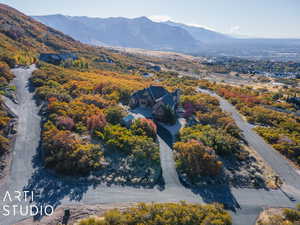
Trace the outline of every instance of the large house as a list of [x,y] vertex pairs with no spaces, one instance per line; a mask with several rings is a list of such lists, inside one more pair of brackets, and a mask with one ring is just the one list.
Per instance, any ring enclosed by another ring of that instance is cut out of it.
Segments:
[[79,58],[73,53],[57,53],[59,54],[51,53],[42,53],[41,55],[40,53],[39,59],[42,61],[44,61],[51,64],[58,65],[64,61],[69,60],[76,60]]
[[145,108],[149,108],[152,110],[152,114],[154,118],[161,119],[164,115],[166,107],[170,109],[174,112],[176,112],[177,107],[178,107],[180,95],[180,90],[178,89],[175,91],[171,93],[169,92],[164,88],[160,86],[150,86],[150,87],[137,91],[136,92],[132,94],[130,101],[130,105],[132,108],[141,107]]

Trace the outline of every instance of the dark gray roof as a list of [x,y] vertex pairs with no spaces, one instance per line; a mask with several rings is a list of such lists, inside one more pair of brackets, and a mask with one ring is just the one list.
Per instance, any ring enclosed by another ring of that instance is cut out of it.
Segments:
[[138,98],[142,96],[144,94],[145,90],[144,88],[143,90],[139,90],[133,93],[132,96],[133,97],[137,97]]
[[175,102],[172,96],[173,95],[168,94],[164,96],[160,99],[162,100],[164,104],[170,106],[172,108],[174,108],[176,103]]
[[160,86],[150,86],[148,89],[150,93],[154,99],[155,100],[156,100],[164,96],[164,95],[168,95],[169,93],[166,89]]
[[136,91],[132,96],[132,97],[137,98],[141,98],[144,94],[147,90],[148,91],[155,102],[162,101],[165,105],[169,106],[174,109],[176,103],[174,100],[174,96],[176,96],[177,89],[174,93],[169,93],[164,87],[158,86],[149,86],[151,87],[142,90]]

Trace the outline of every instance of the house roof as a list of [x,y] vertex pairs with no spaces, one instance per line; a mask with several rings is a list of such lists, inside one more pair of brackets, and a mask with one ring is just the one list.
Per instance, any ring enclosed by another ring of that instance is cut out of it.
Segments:
[[145,91],[145,89],[141,90],[139,90],[133,93],[132,96],[133,97],[138,97],[142,96]]
[[176,96],[179,90],[174,91],[176,92],[170,93],[163,87],[159,86],[151,86],[148,88],[146,88],[142,90],[136,91],[132,96],[132,97],[139,98],[143,96],[146,91],[148,91],[154,101],[157,102],[162,101],[164,104],[173,108],[175,107],[176,103],[174,100],[174,96]]
[[161,99],[164,104],[170,106],[172,108],[174,107],[176,103],[175,102],[172,96],[173,95],[168,94],[166,95],[164,95]]
[[169,95],[169,92],[164,88],[160,86],[150,86],[148,89],[154,100],[156,100],[166,95]]

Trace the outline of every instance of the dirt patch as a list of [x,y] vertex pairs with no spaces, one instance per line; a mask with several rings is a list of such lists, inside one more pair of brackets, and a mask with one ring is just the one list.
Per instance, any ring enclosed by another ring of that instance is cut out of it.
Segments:
[[275,215],[282,217],[283,216],[283,212],[284,208],[270,208],[265,210],[259,215],[259,216],[257,220],[255,225],[266,224],[270,224],[270,218]]
[[91,173],[98,182],[109,186],[113,184],[130,186],[139,187],[152,188],[157,185],[161,185],[162,183],[161,179],[162,179],[161,175],[162,173],[160,164],[151,162],[150,160],[142,160],[138,161],[131,155],[126,155],[122,154],[117,151],[105,151],[105,167],[98,171],[95,171]]
[[64,215],[65,209],[69,209],[70,211],[70,215],[68,220],[68,224],[72,224],[74,225],[78,224],[78,221],[85,218],[90,217],[101,217],[106,211],[114,209],[124,210],[135,205],[135,203],[122,203],[118,204],[112,204],[90,205],[68,205],[61,207],[57,208],[52,216],[44,217],[39,221],[34,221],[33,218],[26,219],[19,222],[14,225],[55,225],[62,224],[62,223],[64,219]]
[[245,147],[245,151],[249,152],[250,155],[255,158],[257,165],[261,168],[262,174],[266,183],[266,186],[271,189],[278,189],[282,184],[282,182],[278,176],[268,163],[264,161],[264,159],[252,148],[248,146],[243,146]]

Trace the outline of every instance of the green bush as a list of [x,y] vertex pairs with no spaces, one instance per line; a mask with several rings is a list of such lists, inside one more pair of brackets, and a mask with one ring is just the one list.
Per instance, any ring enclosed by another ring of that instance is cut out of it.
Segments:
[[58,130],[52,123],[48,121],[44,126],[43,141],[43,146],[45,161],[46,166],[53,168],[57,171],[68,174],[85,173],[95,169],[101,168],[101,160],[103,157],[103,150],[100,145],[89,144],[82,142],[78,136],[74,133],[68,130]]
[[298,221],[299,223],[300,221],[300,212],[296,210],[292,209],[285,209],[283,213],[286,219],[292,222]]
[[192,140],[188,142],[175,142],[174,149],[176,153],[176,162],[179,170],[184,171],[189,177],[192,180],[200,175],[207,175],[214,176],[220,174],[222,167],[222,162],[218,160],[215,153],[213,149],[203,145],[204,144],[196,140]]
[[104,134],[104,139],[105,143],[109,149],[113,150],[117,150],[126,153],[130,153],[132,149],[132,144],[134,141],[134,136],[131,130],[128,129],[119,125],[109,125],[104,128],[103,136]]
[[150,137],[154,140],[156,140],[157,131],[157,127],[155,123],[151,120],[143,118],[135,120],[131,126],[131,129],[135,135],[146,136]]
[[119,106],[113,106],[108,108],[104,111],[107,122],[108,122],[115,125],[121,123],[124,116],[126,116],[126,115],[123,109]]
[[[131,130],[126,128],[119,125],[111,125],[105,127],[103,134],[104,141],[106,145],[109,149],[119,151],[126,154],[133,154],[136,158],[136,160],[141,159],[149,159],[155,162],[159,162],[159,150],[157,144],[150,138],[146,136],[142,136],[136,135]],[[100,133],[96,134],[100,137]]]
[[170,107],[166,106],[162,106],[164,112],[162,118],[157,118],[162,122],[167,124],[174,125],[176,123],[177,117],[175,112]]
[[208,125],[206,126],[200,125],[196,125],[196,126],[184,128],[180,131],[179,137],[181,141],[186,142],[192,140],[192,139],[200,141],[204,143],[205,145],[210,147],[215,150],[217,154],[223,155],[230,154],[237,152],[240,148],[240,145],[239,140],[225,132],[224,130],[220,129],[216,129]]

